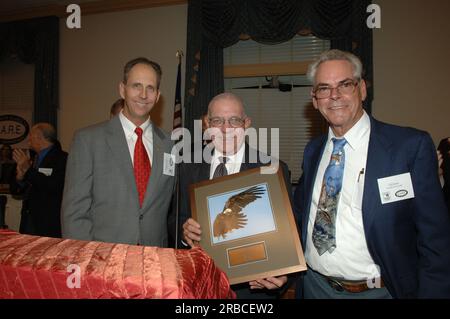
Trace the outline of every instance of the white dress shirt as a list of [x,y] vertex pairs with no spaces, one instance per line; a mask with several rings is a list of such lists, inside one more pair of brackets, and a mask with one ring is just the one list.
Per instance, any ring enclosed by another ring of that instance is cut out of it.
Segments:
[[[119,118],[123,128],[129,150],[131,159],[134,166],[134,150],[137,139],[137,134],[135,133],[136,125],[123,115],[122,110],[119,114]],[[153,144],[153,140],[152,125],[149,118],[139,127],[143,130],[143,142],[145,147],[151,164],[152,164]]]
[[245,143],[242,143],[242,145],[236,154],[225,156],[220,151],[216,149],[214,150],[214,154],[211,160],[210,175],[210,179],[212,179],[216,168],[220,163],[219,157],[227,157],[228,159],[225,165],[228,175],[234,174],[240,172],[240,168],[243,161],[244,156],[245,152]]
[[329,163],[333,148],[333,143],[331,139],[335,136],[330,128],[327,141],[318,169],[313,191],[308,224],[308,232],[305,254],[306,261],[311,268],[323,275],[342,278],[349,280],[364,280],[381,276],[368,250],[363,224],[362,213],[362,204],[367,155],[370,133],[370,118],[365,112],[361,118],[344,136],[348,143],[344,146],[345,160],[343,182],[337,210],[336,223],[336,248],[331,254],[327,251],[320,257],[312,241],[312,235],[321,189],[324,173]]

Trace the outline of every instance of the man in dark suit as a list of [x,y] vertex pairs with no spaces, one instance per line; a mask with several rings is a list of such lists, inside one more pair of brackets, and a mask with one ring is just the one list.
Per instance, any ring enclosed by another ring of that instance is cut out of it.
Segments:
[[[180,186],[179,223],[182,226],[182,236],[184,242],[192,246],[201,240],[201,227],[191,216],[189,193],[189,185],[205,180],[213,179],[218,176],[229,175],[268,164],[268,156],[251,148],[244,141],[244,130],[250,127],[252,121],[245,113],[242,100],[237,96],[231,93],[222,93],[213,98],[208,107],[208,114],[205,123],[213,142],[213,148],[205,147],[213,152],[210,163],[203,158],[202,154],[198,157],[203,159],[201,163],[195,163],[196,155],[192,157],[193,163],[181,163],[179,176]],[[238,298],[259,298],[276,297],[278,291],[250,291],[248,284],[231,286],[237,293]],[[280,161],[278,167],[282,169],[289,194],[291,194],[291,186],[288,169],[285,163]],[[276,278],[272,277],[266,279],[267,283],[275,288],[280,287],[286,282],[286,276]],[[204,150],[199,146],[200,151]]]
[[60,144],[57,140],[55,130],[52,125],[45,123],[38,123],[30,129],[29,140],[30,148],[36,154],[32,160],[29,153],[21,149],[15,149],[13,153],[13,158],[17,163],[16,179],[11,185],[11,194],[23,195],[23,202],[21,214],[20,231],[22,233],[41,236],[54,237],[61,237],[61,229],[60,212],[64,183],[65,170],[67,157],[67,153],[62,150]]
[[337,50],[330,50],[322,54],[309,68],[308,75],[313,84],[312,97],[314,107],[319,110],[329,124],[329,134],[312,140],[304,150],[303,173],[294,196],[294,206],[300,225],[302,242],[308,267],[306,274],[302,274],[297,285],[297,296],[309,298],[450,298],[450,221],[446,209],[437,174],[437,160],[434,145],[428,133],[411,128],[401,127],[379,122],[365,112],[361,104],[366,97],[366,85],[361,76],[362,65],[357,56]]

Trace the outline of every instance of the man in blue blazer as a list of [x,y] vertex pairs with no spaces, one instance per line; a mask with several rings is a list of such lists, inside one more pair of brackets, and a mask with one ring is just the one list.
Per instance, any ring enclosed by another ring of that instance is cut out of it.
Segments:
[[411,128],[401,127],[379,122],[365,112],[362,103],[366,97],[366,85],[361,77],[362,67],[360,60],[352,54],[336,50],[330,50],[322,54],[309,68],[308,75],[313,84],[311,95],[314,107],[319,110],[329,124],[328,134],[315,139],[307,145],[304,152],[303,173],[294,196],[294,207],[298,218],[308,271],[300,275],[297,285],[297,296],[307,298],[450,298],[450,222],[437,175],[437,160],[434,145],[428,133]]

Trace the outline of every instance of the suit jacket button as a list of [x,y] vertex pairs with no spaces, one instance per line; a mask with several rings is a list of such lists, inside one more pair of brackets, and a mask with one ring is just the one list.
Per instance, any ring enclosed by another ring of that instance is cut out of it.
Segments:
[[142,220],[143,218],[143,214],[141,214],[140,216],[139,214],[139,219]]

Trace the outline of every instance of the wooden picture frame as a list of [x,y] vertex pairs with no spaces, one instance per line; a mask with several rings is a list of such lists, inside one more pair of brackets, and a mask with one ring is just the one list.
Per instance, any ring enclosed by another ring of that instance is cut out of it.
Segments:
[[235,284],[268,277],[303,271],[307,269],[294,216],[281,169],[271,174],[262,174],[262,168],[255,168],[239,173],[197,183],[190,186],[190,199],[193,218],[199,222],[202,228],[202,238],[199,245],[212,257],[215,262],[228,276],[230,284]]

